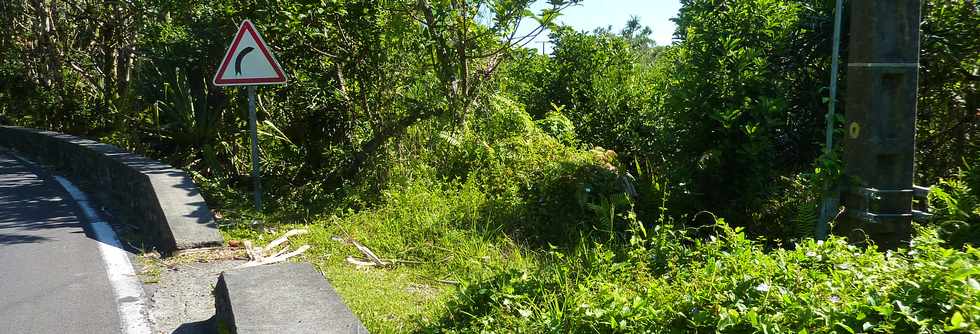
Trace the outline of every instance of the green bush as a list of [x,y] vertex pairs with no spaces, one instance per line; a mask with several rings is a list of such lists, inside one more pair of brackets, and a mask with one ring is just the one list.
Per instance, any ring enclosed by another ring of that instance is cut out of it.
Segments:
[[615,152],[599,149],[586,152],[566,145],[565,141],[574,140],[571,124],[559,114],[554,113],[547,119],[535,122],[521,105],[505,97],[497,95],[488,99],[485,110],[478,113],[464,131],[443,131],[440,123],[435,122],[413,128],[400,145],[401,149],[390,152],[390,167],[380,164],[391,184],[408,184],[426,179],[436,182],[461,182],[475,184],[488,198],[481,217],[518,240],[540,244],[549,243],[566,243],[578,237],[579,232],[597,229],[609,230],[609,219],[601,220],[594,212],[597,206],[627,208],[628,204],[621,201],[610,204],[610,199],[621,197],[625,190]]
[[568,117],[563,114],[564,107],[560,106],[552,105],[553,110],[545,114],[544,118],[535,121],[536,125],[542,130],[556,139],[563,144],[570,147],[577,147],[578,141],[575,132],[575,126]]
[[553,33],[554,51],[550,74],[552,80],[548,86],[550,103],[563,107],[566,114],[575,126],[579,139],[588,145],[611,148],[629,158],[641,155],[655,135],[649,123],[652,114],[656,109],[657,96],[665,93],[662,89],[664,76],[653,70],[651,65],[640,61],[644,55],[635,50],[630,40],[624,37],[610,34],[593,34],[577,32],[566,28]]
[[916,172],[932,182],[942,177],[950,178],[965,161],[975,160],[980,154],[980,118],[974,116],[980,105],[980,85],[976,84],[980,73],[980,40],[975,32],[980,24],[980,5],[975,1],[950,1],[931,0],[923,1],[921,44],[917,116]]
[[551,252],[551,264],[536,270],[512,270],[462,287],[439,325],[447,332],[584,332],[613,333],[715,332],[732,333],[874,333],[941,332],[964,333],[980,331],[980,250],[968,246],[963,250],[945,249],[934,231],[922,229],[911,248],[885,252],[848,245],[843,239],[833,238],[825,242],[803,241],[793,249],[764,250],[759,243],[747,239],[743,233],[721,221],[712,228],[717,232],[707,237],[695,237],[696,232],[664,225],[652,230],[649,236],[634,238],[632,244],[611,250],[599,244],[581,248],[572,255]]
[[940,179],[939,183],[931,188],[929,203],[935,213],[934,223],[939,227],[942,236],[951,246],[956,247],[969,243],[975,246],[980,242],[980,196],[978,196],[980,184],[977,180],[978,170],[980,170],[980,164],[961,169],[951,178]]
[[[819,154],[823,135],[825,107],[822,103],[821,88],[826,85],[829,68],[830,43],[826,38],[832,11],[829,2],[760,0],[742,1],[722,5],[714,1],[691,0],[685,3],[676,19],[681,45],[664,110],[667,125],[664,131],[671,134],[671,140],[664,147],[678,150],[671,157],[674,181],[689,183],[693,199],[729,218],[737,225],[747,226],[753,223],[776,224],[780,222],[753,222],[752,215],[765,202],[783,192],[773,180],[780,176],[793,175],[809,169]],[[805,68],[793,64],[807,63]]]

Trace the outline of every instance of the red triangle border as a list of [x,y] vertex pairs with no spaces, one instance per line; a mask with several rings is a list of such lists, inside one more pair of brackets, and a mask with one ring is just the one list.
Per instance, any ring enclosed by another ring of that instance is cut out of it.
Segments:
[[[213,80],[214,85],[219,86],[248,85],[279,84],[285,84],[287,79],[278,62],[268,50],[265,42],[261,35],[257,33],[251,21],[246,18],[241,24],[234,40],[226,53],[224,60],[218,70]],[[277,75],[275,77],[255,78],[233,79],[221,79],[222,74],[224,74],[233,58],[233,54],[247,30],[252,36],[263,55],[270,64]]]

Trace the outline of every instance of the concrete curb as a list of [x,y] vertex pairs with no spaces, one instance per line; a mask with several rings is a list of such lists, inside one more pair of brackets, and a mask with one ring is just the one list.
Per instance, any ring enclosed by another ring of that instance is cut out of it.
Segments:
[[170,253],[177,250],[220,245],[224,242],[214,223],[211,212],[191,179],[185,172],[163,163],[126,151],[115,146],[56,132],[9,126],[0,126],[0,145],[13,149],[33,160],[53,166],[70,177],[92,185],[108,193],[112,202],[128,213],[141,230],[142,237],[154,244],[161,252]]
[[218,333],[262,334],[295,333],[362,334],[368,332],[357,317],[349,310],[325,278],[308,263],[280,263],[225,271],[220,276],[215,291],[216,325]]

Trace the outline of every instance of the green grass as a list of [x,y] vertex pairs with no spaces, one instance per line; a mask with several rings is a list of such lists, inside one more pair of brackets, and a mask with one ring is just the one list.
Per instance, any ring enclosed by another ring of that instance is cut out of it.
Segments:
[[[479,207],[485,203],[482,194],[470,185],[444,185],[421,184],[387,194],[386,204],[374,209],[342,217],[321,218],[311,225],[293,224],[272,224],[265,233],[257,233],[249,227],[232,227],[225,232],[231,238],[248,238],[260,244],[268,242],[292,228],[306,228],[310,233],[290,239],[293,245],[309,244],[313,247],[302,257],[322,271],[352,310],[358,315],[372,333],[397,333],[418,331],[438,320],[446,311],[446,305],[456,291],[456,283],[489,276],[501,268],[522,268],[534,266],[534,257],[504,234],[480,225]],[[349,240],[355,240],[369,248],[381,258],[394,264],[386,267],[360,267],[347,262],[347,257],[365,258]]]
[[573,253],[552,253],[552,264],[533,271],[509,271],[467,287],[452,303],[453,310],[439,326],[450,332],[466,333],[487,331],[605,333],[683,333],[706,332],[743,333],[872,333],[945,332],[967,333],[980,331],[980,250],[969,247],[962,250],[944,248],[933,229],[921,229],[913,247],[889,253],[852,246],[837,237],[822,243],[807,240],[793,249],[764,250],[761,244],[722,223],[711,237],[695,237],[692,230],[664,226],[645,238],[634,238],[631,244],[611,248],[598,243]]

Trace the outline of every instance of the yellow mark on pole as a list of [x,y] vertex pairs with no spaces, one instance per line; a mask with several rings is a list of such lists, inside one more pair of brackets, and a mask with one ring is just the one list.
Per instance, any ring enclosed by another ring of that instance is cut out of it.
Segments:
[[849,135],[851,139],[856,139],[859,137],[861,128],[860,124],[856,122],[852,122],[849,127]]

